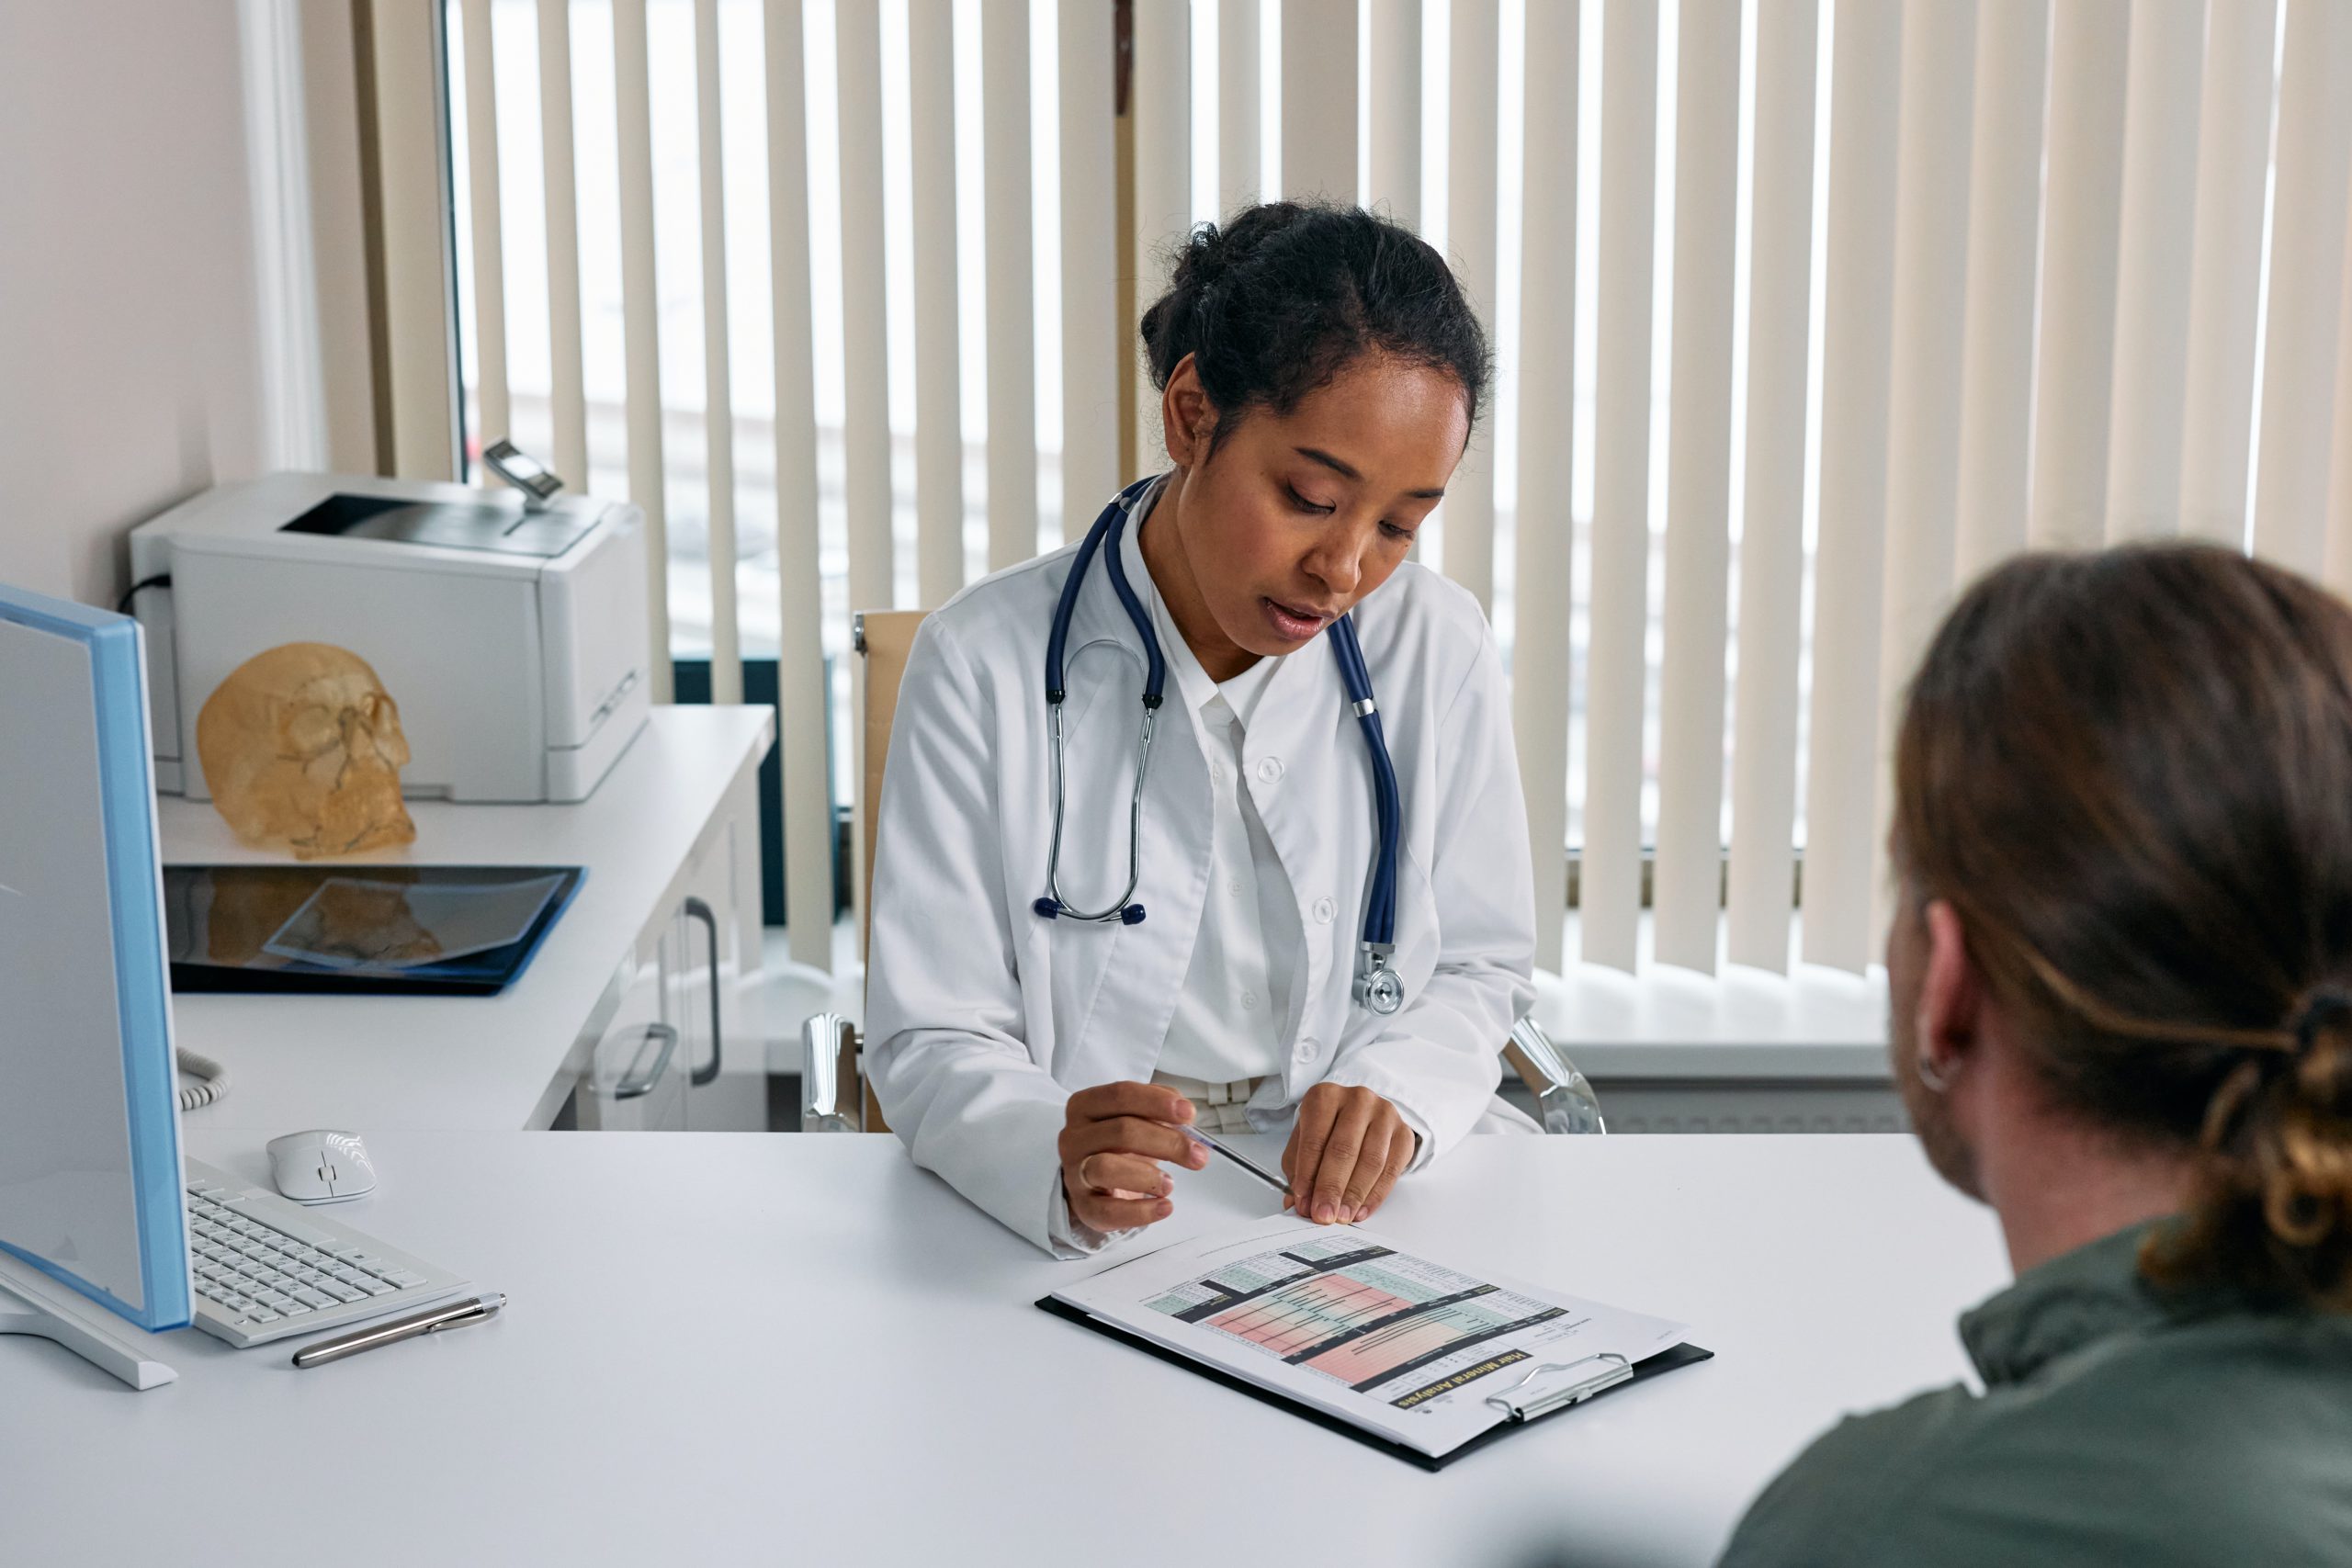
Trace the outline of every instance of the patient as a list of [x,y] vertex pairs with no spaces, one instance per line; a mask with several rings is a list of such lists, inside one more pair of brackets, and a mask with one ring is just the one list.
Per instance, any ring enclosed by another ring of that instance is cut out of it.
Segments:
[[1889,943],[1894,1070],[1927,1154],[1942,1177],[1996,1211],[2018,1279],[1959,1325],[1985,1391],[1947,1388],[1842,1424],[1815,1443],[1754,1503],[1722,1560],[1728,1565],[2352,1563],[2352,609],[2300,578],[2210,547],[2163,547],[2014,560],[1969,591],[1939,634],[1911,692],[1897,744],[1893,850],[1899,891]]

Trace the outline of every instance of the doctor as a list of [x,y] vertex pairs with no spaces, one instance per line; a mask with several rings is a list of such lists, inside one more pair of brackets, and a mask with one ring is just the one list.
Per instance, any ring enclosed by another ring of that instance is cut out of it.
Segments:
[[1179,1129],[1287,1131],[1288,1204],[1323,1224],[1373,1213],[1395,1184],[1480,1126],[1534,1126],[1494,1099],[1500,1045],[1531,1000],[1534,905],[1506,686],[1491,635],[1472,595],[1405,558],[1468,444],[1488,375],[1485,336],[1442,258],[1410,232],[1365,212],[1276,203],[1195,231],[1141,328],[1172,468],[1114,499],[1085,540],[977,582],[924,620],[904,673],[880,808],[870,943],[867,1075],[881,1107],[917,1159],[1013,1230],[1062,1257],[1081,1256],[1171,1213],[1170,1165],[1199,1168],[1208,1156]]

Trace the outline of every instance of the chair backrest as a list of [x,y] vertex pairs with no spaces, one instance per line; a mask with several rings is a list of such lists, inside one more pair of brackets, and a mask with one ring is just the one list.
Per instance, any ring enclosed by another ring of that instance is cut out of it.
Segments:
[[870,894],[882,784],[899,688],[916,632],[927,611],[868,611],[855,616],[855,648],[863,659],[861,706],[862,786],[860,795],[861,840],[856,865],[855,906],[861,913],[860,953],[863,957],[870,927]]
[[[871,611],[859,613],[854,619],[856,650],[860,654],[862,780],[859,802],[860,837],[854,871],[854,906],[860,917],[859,951],[865,957],[871,920],[871,887],[882,785],[899,688],[916,633],[926,611]],[[862,1085],[865,1130],[880,1132],[888,1130],[870,1089]]]

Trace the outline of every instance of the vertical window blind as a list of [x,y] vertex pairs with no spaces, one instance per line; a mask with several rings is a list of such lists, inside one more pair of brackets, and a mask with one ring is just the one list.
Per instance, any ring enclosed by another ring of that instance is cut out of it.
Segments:
[[[1510,663],[1539,897],[1541,965],[1868,965],[1886,916],[1887,753],[1907,675],[1953,592],[2012,551],[2186,534],[2244,547],[2352,588],[2352,8],[2329,0],[447,0],[461,352],[469,446],[512,434],[571,479],[646,507],[657,644],[711,659],[715,694],[739,697],[745,653],[778,659],[789,908],[830,909],[830,793],[854,791],[846,643],[854,611],[936,604],[978,576],[1047,548],[1162,451],[1127,310],[1151,299],[1187,226],[1265,195],[1369,202],[1441,246],[1495,337],[1498,393],[1418,553],[1487,604]],[[793,956],[828,964],[830,932],[797,920]]]

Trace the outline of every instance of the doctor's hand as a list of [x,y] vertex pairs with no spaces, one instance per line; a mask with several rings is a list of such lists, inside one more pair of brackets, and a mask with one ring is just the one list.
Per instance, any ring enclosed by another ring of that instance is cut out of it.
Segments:
[[1173,1181],[1158,1162],[1168,1160],[1193,1169],[1205,1165],[1209,1152],[1177,1130],[1195,1118],[1192,1101],[1170,1088],[1125,1080],[1077,1091],[1067,1101],[1066,1122],[1058,1140],[1064,1191],[1072,1218],[1100,1232],[1136,1229],[1165,1218],[1172,1212]]
[[1414,1156],[1419,1139],[1392,1103],[1369,1089],[1322,1083],[1309,1089],[1299,1105],[1293,1133],[1281,1162],[1291,1187],[1283,1204],[1318,1224],[1355,1223],[1376,1212]]

